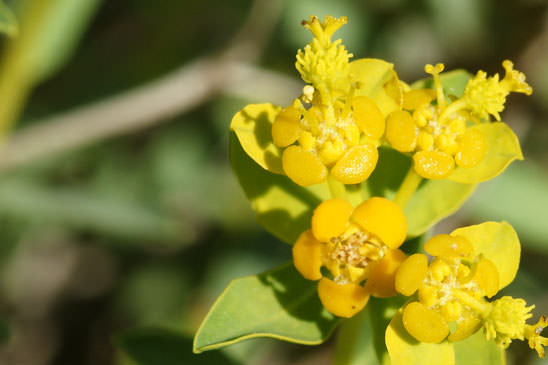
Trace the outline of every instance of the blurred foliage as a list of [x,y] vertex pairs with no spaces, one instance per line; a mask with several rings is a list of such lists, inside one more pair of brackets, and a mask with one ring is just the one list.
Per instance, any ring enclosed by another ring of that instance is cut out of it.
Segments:
[[[165,363],[243,363],[248,364],[305,363],[326,364],[341,355],[332,354],[332,341],[312,349],[269,340],[247,341],[223,351],[191,356],[190,337],[215,299],[232,278],[257,274],[290,259],[290,248],[259,228],[228,163],[228,127],[233,113],[252,101],[235,98],[228,89],[203,101],[201,105],[154,126],[42,159],[2,173],[0,184],[0,364],[148,364],[164,355]],[[440,223],[446,233],[456,226],[488,220],[508,220],[516,229],[524,245],[520,273],[503,295],[520,295],[540,308],[548,308],[548,278],[545,268],[548,252],[545,208],[548,204],[548,123],[548,4],[543,0],[516,1],[422,0],[353,1],[285,0],[275,21],[276,27],[261,51],[258,67],[297,79],[294,63],[295,51],[310,38],[298,23],[309,15],[349,15],[349,23],[340,34],[355,57],[381,57],[393,62],[400,77],[408,82],[424,77],[423,64],[444,61],[448,69],[459,68],[501,73],[500,61],[510,57],[525,74],[535,90],[533,97],[513,96],[504,119],[520,137],[526,161],[517,163],[497,179],[480,187],[461,213]],[[2,104],[16,87],[27,88],[15,132],[37,124],[40,119],[99,100],[109,100],[113,95],[161,77],[195,59],[221,52],[239,31],[254,2],[250,0],[195,2],[170,0],[130,1],[11,0],[5,2],[18,18],[19,36],[2,38],[0,75],[6,75],[8,62],[24,65],[4,81]],[[522,343],[510,347],[509,363],[538,364]],[[0,32],[12,33],[14,19],[0,2]],[[163,326],[166,330],[127,330],[140,325]]]

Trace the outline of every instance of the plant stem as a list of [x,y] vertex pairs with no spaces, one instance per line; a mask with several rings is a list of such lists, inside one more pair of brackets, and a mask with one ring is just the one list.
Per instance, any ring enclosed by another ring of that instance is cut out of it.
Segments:
[[413,164],[409,170],[405,177],[396,194],[394,201],[396,203],[403,209],[411,197],[418,187],[421,181],[422,181],[422,177],[418,175],[415,171]]
[[328,185],[332,198],[336,198],[347,199],[347,193],[345,185],[334,178],[333,178],[331,174],[328,175],[327,181]]

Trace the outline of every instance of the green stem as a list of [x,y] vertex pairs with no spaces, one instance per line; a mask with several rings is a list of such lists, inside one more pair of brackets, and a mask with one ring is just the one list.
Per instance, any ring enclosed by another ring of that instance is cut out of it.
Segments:
[[396,203],[403,209],[422,181],[422,177],[418,175],[415,171],[413,164],[409,170],[398,190],[394,199],[395,204]]
[[327,179],[328,185],[332,198],[339,198],[348,200],[347,197],[347,193],[345,185],[334,178],[333,178],[331,174],[330,174]]

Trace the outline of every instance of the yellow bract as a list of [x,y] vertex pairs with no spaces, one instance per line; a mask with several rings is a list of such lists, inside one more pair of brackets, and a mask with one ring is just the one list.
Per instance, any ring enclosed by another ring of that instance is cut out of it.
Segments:
[[[365,306],[370,295],[385,297],[396,295],[394,280],[397,269],[407,256],[397,248],[402,244],[405,238],[406,221],[400,207],[385,198],[372,198],[359,205],[354,209],[350,203],[342,199],[333,199],[322,202],[314,211],[312,221],[312,229],[302,233],[293,247],[293,259],[295,267],[308,280],[321,280],[318,288],[320,298],[325,308],[333,314],[343,317],[351,317]],[[320,269],[323,265],[329,272],[329,278],[322,277]]]

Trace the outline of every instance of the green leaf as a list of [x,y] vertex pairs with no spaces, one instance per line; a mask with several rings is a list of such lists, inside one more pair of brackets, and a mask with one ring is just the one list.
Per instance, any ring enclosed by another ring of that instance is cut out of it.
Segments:
[[[446,180],[424,180],[405,206],[404,210],[408,223],[408,236],[413,237],[420,235],[437,222],[455,212],[462,205],[475,189],[475,184],[462,184]],[[404,178],[406,173],[411,166],[411,158],[388,147],[379,147],[379,166],[389,166],[390,168],[377,168],[366,182],[362,184],[364,199],[373,196],[382,196],[392,199]]]
[[459,228],[453,231],[450,235],[466,237],[474,247],[474,255],[482,254],[494,263],[498,270],[499,274],[499,289],[503,288],[512,282],[516,274],[519,267],[521,247],[518,237],[512,226],[505,222],[486,222],[481,224]]
[[240,278],[231,282],[212,307],[195,335],[193,348],[196,353],[229,345],[246,339],[260,337],[271,337],[286,341],[310,345],[322,343],[331,334],[339,320],[324,309],[317,295],[317,283],[306,280],[298,273],[290,262],[273,270],[259,275]]
[[11,10],[4,2],[5,1],[0,0],[0,33],[3,33],[11,37],[16,36],[18,32],[18,27],[17,20],[15,16]]
[[447,179],[457,182],[470,184],[482,182],[493,178],[502,173],[511,162],[517,159],[523,160],[520,144],[518,139],[514,132],[504,123],[500,122],[484,123],[468,129],[478,129],[485,136],[486,144],[486,152],[484,157],[480,164],[474,167],[468,168],[461,168],[457,167]]
[[387,329],[392,319],[398,312],[407,299],[399,294],[398,296],[390,298],[371,298],[368,304],[367,310],[369,311],[370,315],[371,324],[373,332],[373,339],[374,347],[377,358],[379,364],[390,365],[390,360],[385,337]]
[[197,355],[192,353],[192,340],[186,336],[171,330],[156,328],[150,328],[148,329],[140,329],[128,331],[117,339],[117,346],[130,358],[132,364],[139,365],[179,365],[183,364],[196,365],[219,364],[225,364],[230,365],[235,363],[220,351]]
[[233,169],[247,197],[250,202],[260,224],[266,229],[284,242],[293,244],[301,233],[309,228],[313,210],[323,201],[330,198],[329,188],[326,183],[305,187],[298,186],[285,176],[271,173],[264,169],[253,161],[244,151],[234,133],[231,133],[230,142],[230,158]]
[[548,226],[546,222],[546,207],[548,207],[548,176],[544,168],[532,162],[528,161],[511,166],[498,178],[481,185],[477,193],[464,207],[465,214],[477,221],[490,220],[507,220],[517,231],[523,242],[536,249],[548,252]]
[[281,149],[274,145],[272,138],[272,125],[281,108],[271,104],[266,103],[264,104],[251,104],[246,106],[242,110],[235,114],[231,122],[230,128],[236,135],[242,147],[249,157],[266,170],[279,174],[284,174],[282,167],[281,156]]
[[408,334],[402,323],[402,311],[400,310],[395,314],[386,330],[386,344],[392,365],[439,365],[437,364],[451,365],[455,364],[455,357],[453,345],[446,341],[438,344],[424,343],[418,341]]
[[486,340],[483,331],[477,331],[475,334],[464,340],[453,343],[455,354],[455,365],[505,365],[506,363],[504,349],[493,341]]
[[[443,72],[440,76],[440,80],[442,84],[444,91],[445,95],[453,95],[457,97],[461,97],[464,92],[465,87],[468,82],[473,76],[465,70],[458,69],[447,72]],[[411,86],[412,89],[418,89],[425,88],[434,89],[434,83],[432,78],[428,77],[414,82]]]

